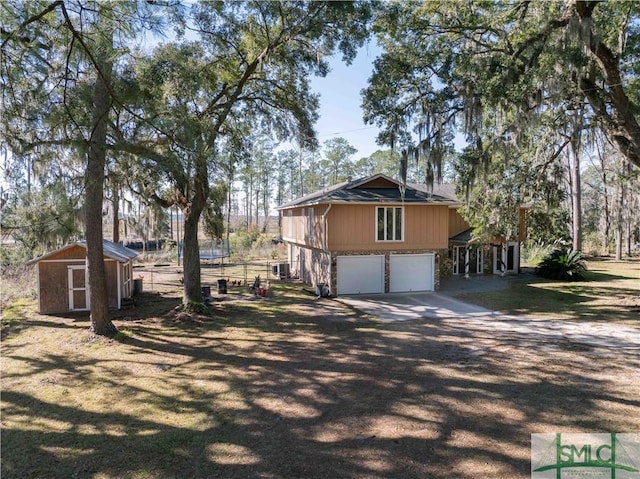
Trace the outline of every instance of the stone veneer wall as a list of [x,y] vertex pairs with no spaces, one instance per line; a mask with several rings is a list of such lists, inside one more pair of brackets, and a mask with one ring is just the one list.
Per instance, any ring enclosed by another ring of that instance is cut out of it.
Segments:
[[331,265],[330,269],[331,275],[330,284],[331,292],[334,293],[337,291],[337,256],[380,255],[384,255],[384,289],[387,294],[390,288],[390,268],[389,263],[391,254],[418,254],[435,253],[434,268],[434,289],[438,290],[440,286],[440,257],[444,254],[446,259],[447,249],[439,250],[428,250],[421,249],[417,250],[376,250],[354,251],[331,251]]
[[441,278],[444,277],[451,276],[453,271],[452,268],[452,264],[451,260],[449,256],[449,249],[441,249],[436,251],[436,256],[435,261],[436,265],[435,268],[434,289],[439,291]]

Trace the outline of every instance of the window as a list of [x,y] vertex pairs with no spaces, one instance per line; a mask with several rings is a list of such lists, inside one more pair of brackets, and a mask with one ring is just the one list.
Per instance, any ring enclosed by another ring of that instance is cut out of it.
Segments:
[[403,208],[399,207],[379,207],[376,209],[377,219],[377,241],[403,241]]

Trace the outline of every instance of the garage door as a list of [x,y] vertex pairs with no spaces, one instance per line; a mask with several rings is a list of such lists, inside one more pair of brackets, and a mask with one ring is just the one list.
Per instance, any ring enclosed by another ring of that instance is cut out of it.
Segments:
[[384,293],[384,256],[380,255],[364,255],[360,256],[338,256],[337,261],[337,290],[338,295],[351,294],[377,293]]
[[434,291],[434,254],[392,254],[390,257],[390,292],[429,291]]

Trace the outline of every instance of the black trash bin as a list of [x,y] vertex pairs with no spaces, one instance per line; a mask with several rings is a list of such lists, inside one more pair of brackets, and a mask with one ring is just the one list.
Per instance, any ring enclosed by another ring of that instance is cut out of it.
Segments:
[[220,279],[217,281],[218,291],[217,289],[218,294],[226,294],[227,292],[227,280],[225,279]]
[[202,286],[201,289],[201,291],[203,298],[209,298],[211,295],[211,287],[209,286]]
[[143,289],[143,280],[140,278],[133,280],[133,294],[138,294],[142,293]]

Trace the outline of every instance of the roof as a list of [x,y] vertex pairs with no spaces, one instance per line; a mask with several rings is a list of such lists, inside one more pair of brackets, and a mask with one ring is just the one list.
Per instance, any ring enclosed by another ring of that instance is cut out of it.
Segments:
[[428,190],[426,186],[407,184],[404,188],[404,198],[401,194],[401,183],[383,174],[378,174],[372,176],[337,184],[302,197],[281,206],[277,209],[285,209],[302,206],[329,203],[397,203],[447,204],[447,205],[460,203],[455,196],[450,194],[451,189],[437,188],[444,185],[435,185],[432,191]]
[[[126,263],[138,255],[135,251],[116,243],[107,240],[103,240],[103,254],[105,256],[118,261],[122,263]],[[87,249],[86,240],[81,240],[40,256],[29,261],[25,264],[33,264],[48,258],[60,252],[75,246],[80,246]]]
[[442,184],[435,183],[431,186],[424,184],[411,183],[407,185],[409,185],[413,188],[417,189],[426,193],[430,193],[436,195],[446,197],[456,201],[457,202],[463,202],[456,196],[456,184],[452,183],[448,183]]
[[469,228],[465,230],[450,238],[449,239],[450,242],[459,243],[463,243],[465,244],[470,242],[473,240],[472,231],[473,233],[473,228]]

